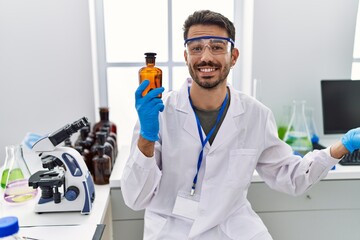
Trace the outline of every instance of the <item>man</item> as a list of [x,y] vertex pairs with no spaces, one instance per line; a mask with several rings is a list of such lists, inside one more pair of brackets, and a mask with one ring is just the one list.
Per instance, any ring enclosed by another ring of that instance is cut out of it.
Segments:
[[145,216],[144,239],[175,239],[180,240],[189,239],[206,240],[219,239],[223,240],[232,239],[265,240],[272,239],[262,221],[252,209],[246,197],[253,173],[255,169],[263,179],[271,188],[294,195],[300,195],[324,177],[343,155],[360,147],[360,128],[350,131],[338,142],[325,150],[311,152],[302,158],[294,155],[290,147],[278,138],[276,125],[271,111],[256,100],[236,90],[226,82],[230,68],[235,64],[239,54],[238,50],[234,47],[235,31],[233,24],[225,17],[212,11],[199,11],[188,17],[184,24],[184,34],[185,46],[184,57],[193,81],[190,87],[186,81],[179,91],[174,91],[165,96],[163,101],[156,97],[165,89],[161,88],[155,89],[142,98],[141,94],[148,84],[148,81],[142,82],[135,94],[139,121],[135,128],[130,155],[122,176],[122,192],[126,204],[134,210],[146,209]]

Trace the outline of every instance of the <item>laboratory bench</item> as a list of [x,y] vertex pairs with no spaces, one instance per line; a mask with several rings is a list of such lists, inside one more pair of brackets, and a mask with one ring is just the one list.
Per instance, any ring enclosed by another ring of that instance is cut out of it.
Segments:
[[46,213],[35,213],[34,207],[41,194],[39,189],[37,197],[28,201],[18,205],[12,204],[2,203],[0,214],[3,216],[17,216],[19,221],[20,229],[20,235],[33,239],[45,240],[82,239],[105,240],[112,239],[112,216],[110,196],[110,189],[109,185],[95,185],[95,199],[92,206],[92,210],[90,214],[84,215],[79,212],[68,212]]
[[[346,166],[336,165],[335,170],[331,170],[326,177],[304,194],[296,197],[275,191],[269,188],[264,182],[259,175],[255,172],[248,193],[248,198],[253,208],[261,218],[275,240],[301,240],[305,239],[310,240],[350,240],[359,239],[360,233],[360,166]],[[134,211],[128,208],[125,204],[122,197],[120,183],[121,174],[124,168],[130,149],[127,145],[119,148],[119,154],[110,179],[110,189],[112,212],[113,238],[116,240],[142,240],[144,217],[144,211]]]

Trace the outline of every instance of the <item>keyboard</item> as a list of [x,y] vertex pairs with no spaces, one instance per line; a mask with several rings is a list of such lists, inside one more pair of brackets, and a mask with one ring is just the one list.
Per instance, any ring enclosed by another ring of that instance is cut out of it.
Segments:
[[348,165],[346,166],[353,165],[360,165],[360,151],[358,150],[357,150],[352,153],[346,154],[339,163],[339,164],[344,165]]

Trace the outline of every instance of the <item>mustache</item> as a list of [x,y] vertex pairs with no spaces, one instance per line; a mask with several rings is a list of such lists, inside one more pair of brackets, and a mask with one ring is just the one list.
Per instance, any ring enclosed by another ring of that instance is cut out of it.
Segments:
[[218,64],[216,64],[211,61],[205,62],[207,61],[203,61],[201,62],[195,66],[198,67],[205,67],[205,66],[218,68],[222,67]]

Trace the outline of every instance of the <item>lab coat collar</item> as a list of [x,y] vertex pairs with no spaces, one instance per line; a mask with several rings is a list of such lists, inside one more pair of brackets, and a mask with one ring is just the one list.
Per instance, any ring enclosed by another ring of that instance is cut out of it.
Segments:
[[185,118],[183,122],[183,129],[187,132],[193,137],[197,140],[199,140],[199,137],[197,129],[196,119],[188,97],[188,86],[189,86],[187,81],[185,81],[180,90],[179,93],[176,103],[176,110],[181,113],[181,118],[183,114]]
[[230,140],[233,139],[234,135],[239,134],[239,131],[245,131],[244,125],[239,124],[239,119],[241,115],[245,112],[245,109],[242,102],[240,98],[240,94],[236,92],[236,91],[229,83],[228,85],[230,92],[230,105],[227,112],[225,117],[215,138],[209,150],[209,154],[216,150],[220,146]]
[[[209,153],[213,151],[224,143],[231,138],[241,130],[241,126],[238,124],[236,124],[236,120],[239,116],[243,114],[245,110],[240,98],[240,94],[228,83],[227,85],[230,90],[230,105],[227,112],[222,124],[215,138],[211,148],[208,142],[205,147],[209,149]],[[195,116],[192,108],[188,98],[188,85],[187,80],[182,86],[180,90],[177,102],[176,110],[187,115],[183,126],[184,130],[186,131],[197,140],[199,139],[196,122]],[[205,133],[203,132],[203,133],[205,137]]]

